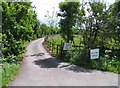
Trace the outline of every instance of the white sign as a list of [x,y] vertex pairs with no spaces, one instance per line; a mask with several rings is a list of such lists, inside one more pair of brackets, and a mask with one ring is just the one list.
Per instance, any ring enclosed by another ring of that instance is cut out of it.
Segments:
[[91,59],[98,59],[99,57],[99,49],[91,49],[90,51],[90,55]]
[[68,43],[64,43],[63,51],[64,50],[70,50],[72,48],[72,44]]

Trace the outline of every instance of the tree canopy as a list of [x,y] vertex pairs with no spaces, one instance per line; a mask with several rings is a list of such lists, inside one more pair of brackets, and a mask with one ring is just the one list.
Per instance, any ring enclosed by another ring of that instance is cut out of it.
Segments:
[[61,29],[61,32],[60,30],[62,37],[66,40],[64,41],[69,42],[70,41],[72,36],[73,36],[73,33],[72,28],[75,26],[76,22],[76,16],[79,12],[80,2],[68,2],[67,0],[64,2],[62,2],[59,4],[60,12],[62,12],[57,15],[61,17],[59,25]]
[[[37,16],[31,4],[31,2],[2,2],[2,43],[3,41],[2,46],[2,52],[5,58],[6,57],[7,57],[11,55],[17,56],[19,59],[22,58],[22,54],[25,50],[25,45],[24,47],[25,41],[29,41],[38,37],[40,37],[40,34],[39,23],[37,19]],[[9,59],[8,61],[10,61]]]

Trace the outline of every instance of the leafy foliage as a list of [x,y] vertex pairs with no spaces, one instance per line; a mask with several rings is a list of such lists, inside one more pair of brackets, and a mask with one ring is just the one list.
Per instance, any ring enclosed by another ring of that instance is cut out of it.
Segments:
[[[61,29],[60,28],[60,33],[66,42],[69,42],[74,34],[77,34],[81,36],[80,39],[80,45],[82,45],[84,46],[77,50],[75,49],[71,50],[64,53],[65,55],[64,59],[69,62],[75,64],[86,67],[91,68],[93,68],[103,70],[111,71],[116,73],[120,73],[120,71],[118,67],[120,66],[119,60],[120,56],[119,54],[120,52],[120,40],[119,35],[120,33],[119,28],[120,30],[119,19],[119,10],[120,2],[117,2],[113,4],[108,8],[107,8],[105,3],[99,2],[88,2],[82,3],[80,6],[78,3],[72,2],[65,2],[67,1],[60,3],[59,6],[61,13],[58,14],[61,18],[59,25]],[[95,48],[99,48],[100,50],[100,56],[99,60],[90,60],[90,56],[89,53],[90,49],[94,49]],[[58,43],[58,40],[56,40],[54,42]],[[73,5],[77,4],[76,5],[76,6]],[[73,9],[77,8],[76,9],[76,10]],[[111,52],[106,52],[109,51]],[[77,25],[76,23],[77,21]]]
[[[2,39],[3,37],[2,43],[3,41],[2,46],[3,48],[2,49],[3,55],[5,58],[11,56],[11,55],[17,57],[19,59],[23,58],[22,57],[22,55],[25,51],[25,42],[28,41],[29,41],[35,38],[39,37],[39,35],[38,35],[40,31],[36,13],[35,14],[35,10],[34,12],[31,5],[31,2],[2,2],[2,15],[3,13],[2,19],[3,25],[2,30],[3,28],[2,33]],[[6,61],[10,62],[7,60],[6,60]]]
[[71,63],[71,64],[75,64],[83,67],[88,68],[96,69],[104,71],[109,71],[117,73],[120,73],[120,68],[119,70],[120,62],[119,58],[115,57],[110,57],[110,56],[106,54],[104,57],[100,57],[99,59],[95,60],[90,60],[89,57],[89,50],[85,51],[87,50],[83,48],[82,50],[82,48],[79,50],[75,50],[67,51],[66,56],[64,57],[66,60],[67,61]]
[[61,31],[60,29],[60,31],[62,36],[66,42],[70,42],[68,41],[73,40],[71,39],[73,35],[73,31],[72,30],[73,26],[75,26],[76,22],[76,16],[79,12],[79,10],[80,2],[70,2],[64,1],[66,2],[61,2],[59,5],[59,6],[61,13],[58,14],[58,16],[62,17],[59,24],[60,24]]
[[3,65],[2,69],[1,68],[0,70],[2,70],[2,83],[2,87],[5,87],[7,83],[8,84],[11,80],[13,80],[18,73],[19,68],[19,64],[14,64],[4,63],[4,67]]
[[25,44],[29,41],[39,37],[41,37],[40,24],[37,19],[37,16],[34,10],[32,9],[34,9],[31,4],[31,2],[2,2],[2,8],[1,6],[2,14],[2,36],[1,34],[2,38],[2,60],[3,64],[2,77],[2,86],[6,86],[6,85],[9,81],[13,80],[14,77],[18,72],[20,62],[23,58],[23,54],[25,51]]

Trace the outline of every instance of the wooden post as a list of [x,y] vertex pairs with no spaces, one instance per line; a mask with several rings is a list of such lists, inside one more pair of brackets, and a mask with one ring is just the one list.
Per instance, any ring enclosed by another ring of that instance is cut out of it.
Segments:
[[50,48],[52,51],[51,45],[51,41],[50,44]]
[[58,53],[58,44],[57,46],[57,55]]
[[63,57],[63,53],[64,55],[63,51],[63,47],[61,43],[60,50],[60,55],[62,59]]
[[55,55],[57,52],[57,44],[55,44]]
[[53,53],[53,43],[51,43],[52,51]]

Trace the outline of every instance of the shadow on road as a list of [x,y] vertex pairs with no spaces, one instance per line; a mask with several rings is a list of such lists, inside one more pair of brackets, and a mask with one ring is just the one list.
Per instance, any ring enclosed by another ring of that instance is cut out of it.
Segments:
[[42,68],[57,68],[60,62],[57,61],[53,58],[49,58],[45,59],[41,59],[34,61],[35,64],[40,66]]
[[45,54],[43,53],[34,53],[36,54],[26,55],[24,56],[26,57],[37,56],[43,56]]
[[60,60],[58,59],[53,58],[55,57],[50,57],[52,58],[40,59],[36,60],[32,63],[34,63],[39,66],[39,67],[48,69],[53,68],[64,68],[65,70],[72,71],[77,73],[80,72],[87,73],[91,73],[95,70],[90,69],[82,68],[78,66],[74,65],[66,64]]

